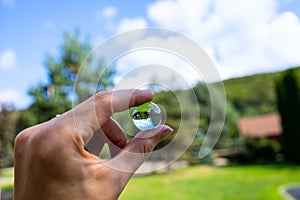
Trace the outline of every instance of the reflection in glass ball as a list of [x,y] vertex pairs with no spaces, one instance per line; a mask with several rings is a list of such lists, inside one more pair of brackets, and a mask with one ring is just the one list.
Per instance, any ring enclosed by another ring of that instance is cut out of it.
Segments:
[[141,130],[147,130],[152,129],[160,125],[162,120],[162,114],[160,109],[159,106],[152,102],[148,102],[144,104],[134,108],[133,110],[132,117],[133,122],[136,127]]

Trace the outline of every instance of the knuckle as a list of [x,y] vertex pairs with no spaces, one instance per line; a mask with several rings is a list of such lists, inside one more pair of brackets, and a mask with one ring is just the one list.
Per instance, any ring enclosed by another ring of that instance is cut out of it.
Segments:
[[132,106],[136,104],[137,102],[139,90],[133,90],[131,93],[131,95],[129,101],[129,105]]
[[17,147],[21,145],[27,141],[28,140],[28,136],[26,135],[28,135],[26,130],[24,131],[20,131],[22,132],[18,133],[15,139],[15,147]]
[[14,152],[16,157],[21,156],[25,153],[29,143],[30,139],[31,136],[33,131],[32,130],[33,127],[26,129],[17,134],[17,135],[14,141]]
[[98,112],[99,110],[103,113],[101,114],[105,114],[109,115],[112,114],[112,92],[104,91],[100,91],[102,92],[99,92],[94,95],[95,103],[95,107],[97,110]]
[[112,93],[113,92],[105,91],[100,91],[99,93],[98,91],[95,95],[96,100],[99,101],[104,101],[102,102],[109,101],[111,99]]
[[152,152],[156,144],[153,140],[154,139],[147,138],[145,140],[144,138],[142,143],[143,147],[143,151],[144,153],[148,153]]

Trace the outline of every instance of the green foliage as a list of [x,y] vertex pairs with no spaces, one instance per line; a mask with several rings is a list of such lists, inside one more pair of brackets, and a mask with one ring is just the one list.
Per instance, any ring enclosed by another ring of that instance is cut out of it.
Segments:
[[34,115],[34,113],[32,113],[27,110],[14,110],[14,106],[12,104],[8,103],[4,103],[0,105],[0,168],[4,167],[8,167],[13,165],[13,152],[14,140],[17,134],[17,133],[26,128],[35,124],[36,123],[36,119]]
[[[211,119],[212,112],[211,103],[211,95],[208,90],[207,85],[200,83],[191,90],[163,91],[157,92],[153,101],[161,106],[166,111],[167,115],[166,124],[170,125],[174,130],[174,134],[159,144],[157,148],[161,148],[165,145],[169,143],[176,134],[180,127],[184,132],[185,137],[178,139],[175,146],[179,147],[183,144],[186,144],[191,137],[195,137],[191,145],[181,158],[186,160],[191,164],[195,164],[200,162],[198,155],[205,136],[208,130],[209,124],[211,130],[215,130],[223,123],[222,118],[216,117],[213,122]],[[227,103],[227,116],[225,120],[224,128],[222,134],[217,143],[217,147],[222,148],[230,146],[234,144],[236,133],[235,121],[238,115],[236,111],[229,101]],[[219,90],[216,86],[210,86],[216,99],[214,107],[214,111],[219,114],[226,104],[226,102],[222,102],[222,98],[218,98],[221,94]],[[210,154],[204,159],[201,162],[211,162]],[[200,114],[194,112],[196,111],[195,106],[199,106]],[[198,132],[194,133],[192,127],[198,127]]]
[[14,112],[15,116],[14,118],[15,118],[14,122],[11,122],[15,124],[15,133],[18,133],[23,130],[27,128],[36,124],[37,123],[37,119],[36,118],[35,113],[31,112],[31,111],[27,109],[25,110],[19,110]]
[[[274,72],[272,73],[267,73],[259,74],[243,77],[229,79],[224,81],[226,92],[227,98],[232,102],[234,106],[239,112],[243,116],[251,116],[270,113],[277,111],[276,102],[276,94],[274,90],[275,85],[274,80],[275,79],[285,72]],[[294,69],[299,74],[300,72],[300,67]]]
[[13,164],[13,146],[14,134],[13,134],[15,130],[13,129],[15,128],[13,123],[11,123],[13,120],[13,112],[14,108],[13,108],[12,104],[8,104],[2,103],[4,104],[0,104],[0,155],[0,168],[10,166]]
[[[92,50],[89,40],[79,41],[79,31],[76,30],[74,33],[64,33],[64,41],[60,49],[60,55],[56,57],[49,55],[46,56],[45,65],[47,71],[48,79],[48,83],[41,83],[30,89],[29,94],[33,97],[34,101],[29,110],[34,113],[35,113],[37,122],[42,122],[50,119],[57,114],[62,113],[68,110],[72,107],[72,96],[75,103],[81,102],[98,90],[103,90],[112,85],[112,76],[115,74],[114,70],[104,70],[105,67],[102,58],[92,58],[87,56]],[[99,83],[98,81],[100,73],[104,73]],[[84,61],[85,67],[80,67]],[[76,86],[76,90],[72,91],[75,84]],[[78,79],[78,74],[80,71],[80,76]]]
[[[207,85],[203,83],[199,83],[193,89],[197,97],[198,103],[200,107],[199,129],[195,138],[192,144],[189,148],[185,154],[186,159],[192,164],[201,163],[212,163],[212,155],[208,154],[206,157],[199,161],[199,152],[200,148],[203,144],[205,136],[210,140],[218,139],[215,148],[227,148],[235,145],[236,135],[237,137],[237,131],[235,123],[238,117],[238,113],[228,100],[224,102],[224,99],[220,96],[222,95],[221,88],[215,84]],[[224,124],[221,134],[219,138],[214,138],[219,136],[217,136],[216,131]],[[226,117],[224,122],[221,116],[222,112],[226,112]],[[216,98],[214,100],[214,107],[212,107],[212,98]],[[213,120],[212,117],[213,113],[217,115]],[[227,109],[225,111],[225,105]],[[210,89],[209,91],[208,86]]]
[[300,156],[299,152],[300,140],[299,124],[300,108],[300,89],[299,82],[300,78],[297,70],[293,69],[288,70],[281,76],[276,80],[276,86],[277,100],[278,110],[281,116],[282,125],[283,129],[282,142],[283,153],[288,160],[300,163]]
[[[195,133],[193,128],[197,128],[198,124],[198,117],[199,117],[195,111],[196,99],[192,97],[194,95],[192,90],[177,90],[175,91],[170,91],[166,92],[164,91],[156,94],[154,100],[164,109],[167,114],[167,119],[166,124],[170,125],[174,129],[174,133],[167,138],[163,141],[158,144],[157,149],[164,147],[167,144],[172,141],[172,151],[171,155],[162,155],[167,160],[172,158],[172,156],[177,154],[180,155],[183,153],[182,150],[187,144],[191,142],[191,138],[194,138]],[[177,139],[173,140],[174,136]]]
[[[176,94],[170,91],[162,91],[157,93],[156,93],[154,98],[153,101],[161,107],[162,107],[165,112],[166,112],[167,118],[166,124],[172,123],[172,121],[176,121],[176,119],[180,119],[181,117],[181,109],[180,104],[176,95]],[[179,124],[175,125],[176,124],[172,124],[176,126],[173,127],[174,130],[178,130],[178,128]]]
[[[192,89],[187,90],[165,91],[157,91],[153,100],[153,102],[159,105],[163,112],[165,111],[167,116],[165,124],[171,126],[174,130],[174,134],[173,134],[157,145],[156,149],[162,148],[171,141],[174,146],[173,151],[179,149],[184,145],[191,142],[191,137],[193,140],[191,145],[181,158],[186,160],[191,164],[196,164],[200,162],[204,163],[204,162],[208,163],[212,161],[211,155],[208,156],[200,161],[199,156],[199,151],[208,130],[209,125],[212,132],[208,137],[215,137],[214,130],[218,129],[223,123],[223,119],[218,116],[225,106],[227,106],[227,110],[224,127],[221,136],[218,140],[217,147],[220,148],[224,148],[229,147],[235,144],[237,133],[235,122],[238,116],[238,113],[230,103],[231,101],[223,102],[222,98],[219,98],[221,94],[220,89],[215,86],[211,85],[212,90],[211,93],[214,93],[215,102],[214,109],[215,114],[217,114],[214,120],[211,119],[212,112],[211,103],[211,95],[208,90],[207,85],[203,83],[200,83]],[[129,135],[129,139],[139,131],[132,125],[130,114],[132,111],[126,111],[114,115],[115,118]],[[200,114],[195,112],[197,111],[195,106],[199,106]],[[198,128],[198,132],[195,132],[192,127]],[[177,137],[176,141],[172,140],[176,135]]]
[[274,139],[263,137],[259,138],[241,137],[237,146],[240,149],[236,153],[229,156],[228,157],[232,162],[241,164],[272,162],[280,161],[283,157],[279,155],[281,148],[280,144],[277,139],[273,138]]
[[144,104],[137,107],[137,111],[150,110],[151,108],[151,103],[149,102],[145,103]]

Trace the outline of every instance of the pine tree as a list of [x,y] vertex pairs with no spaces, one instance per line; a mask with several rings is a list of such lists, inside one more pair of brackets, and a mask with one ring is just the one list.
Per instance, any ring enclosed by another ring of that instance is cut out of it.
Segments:
[[[113,85],[112,78],[115,72],[113,69],[107,70],[105,71],[104,63],[102,58],[97,58],[97,63],[92,67],[86,67],[82,70],[81,66],[84,61],[86,65],[93,64],[90,62],[94,61],[90,56],[86,59],[92,48],[88,38],[84,42],[79,41],[79,31],[77,30],[73,33],[64,33],[64,41],[60,49],[60,55],[56,57],[49,55],[46,56],[45,65],[48,77],[47,83],[41,83],[30,89],[29,94],[33,97],[34,101],[30,107],[30,111],[36,114],[36,122],[39,123],[50,119],[56,115],[64,112],[68,110],[72,107],[72,99],[75,101],[80,102],[97,91],[90,88],[96,88],[96,90],[104,90],[108,87]],[[99,73],[105,72],[101,78],[99,81]],[[76,90],[73,90],[75,82],[77,82]],[[78,76],[79,70],[81,74],[79,81]]]
[[276,84],[277,104],[278,110],[281,116],[282,128],[283,128],[282,141],[282,150],[286,159],[290,161],[300,163],[300,156],[299,152],[300,142],[300,131],[299,126],[300,120],[299,115],[300,117],[300,89],[298,81],[299,75],[297,71],[292,69],[286,71],[283,75],[276,80]]

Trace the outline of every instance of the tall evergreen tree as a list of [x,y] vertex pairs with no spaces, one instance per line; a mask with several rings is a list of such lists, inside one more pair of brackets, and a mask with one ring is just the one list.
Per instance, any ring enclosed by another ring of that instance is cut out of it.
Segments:
[[12,104],[8,103],[1,103],[0,106],[0,168],[3,167],[11,166],[13,162],[13,145],[12,145],[14,138],[14,132],[13,115],[13,111],[14,109]]
[[300,142],[300,131],[299,126],[300,120],[299,115],[300,117],[300,89],[298,81],[299,81],[299,75],[296,70],[292,69],[286,71],[283,75],[276,80],[276,86],[277,102],[278,110],[281,116],[282,128],[283,128],[282,141],[282,148],[284,155],[286,159],[295,162],[300,163],[300,156],[299,152]]
[[[104,90],[108,87],[113,85],[112,78],[115,72],[112,68],[105,70],[105,66],[103,60],[100,58],[96,58],[97,63],[88,55],[92,49],[89,39],[84,40],[83,42],[79,41],[79,31],[76,30],[74,33],[64,33],[64,41],[60,49],[60,55],[56,57],[49,55],[46,56],[45,65],[48,77],[47,83],[41,83],[30,89],[29,94],[33,97],[34,101],[30,107],[30,111],[35,113],[37,117],[37,123],[48,120],[55,116],[56,114],[64,112],[72,107],[72,98],[79,103],[92,94],[97,90]],[[90,63],[90,67],[80,68],[84,61],[87,67]],[[77,80],[77,85],[76,90],[73,90],[74,85]],[[100,79],[99,74],[104,72],[104,75]],[[79,70],[81,74],[79,81],[78,76]],[[97,89],[90,89],[95,87]],[[93,67],[91,66],[93,61]]]

